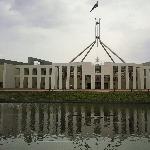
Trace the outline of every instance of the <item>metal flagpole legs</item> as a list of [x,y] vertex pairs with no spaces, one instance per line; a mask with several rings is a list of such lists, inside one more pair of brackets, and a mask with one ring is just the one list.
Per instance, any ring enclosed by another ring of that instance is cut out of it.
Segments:
[[126,62],[120,57],[111,49],[101,41],[102,44],[109,50],[118,58],[124,63]]
[[74,61],[76,59],[81,55],[83,54],[81,53],[83,53],[95,43],[95,41],[93,42],[80,53],[74,58],[70,61],[70,63]]
[[81,62],[85,61],[84,60],[92,49],[96,42],[96,40],[89,50],[84,57]]

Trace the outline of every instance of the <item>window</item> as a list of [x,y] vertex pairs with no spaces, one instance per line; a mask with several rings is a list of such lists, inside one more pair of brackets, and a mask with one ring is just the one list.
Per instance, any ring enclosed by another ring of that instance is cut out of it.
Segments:
[[101,73],[101,66],[99,65],[95,65],[95,73]]
[[49,75],[53,74],[52,73],[52,68],[49,68]]
[[24,75],[29,75],[29,68],[24,68]]
[[37,75],[37,68],[33,68],[32,73],[32,75]]
[[146,76],[146,69],[144,69],[144,76]]
[[46,75],[46,68],[41,68],[41,75]]
[[16,68],[15,70],[15,74],[18,75],[20,75],[20,68]]

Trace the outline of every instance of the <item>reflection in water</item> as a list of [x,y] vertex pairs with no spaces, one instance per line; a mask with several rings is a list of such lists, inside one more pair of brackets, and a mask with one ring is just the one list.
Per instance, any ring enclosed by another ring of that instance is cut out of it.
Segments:
[[33,149],[43,148],[46,149],[50,148],[59,149],[88,149],[99,149],[103,150],[110,149],[134,149],[133,145],[135,145],[136,149],[140,149],[140,145],[142,145],[141,149],[143,149],[143,145],[147,150],[150,145],[149,143],[150,129],[150,105],[106,105],[98,104],[100,105],[63,104],[0,104],[0,146],[2,149],[19,149],[20,147],[26,149],[26,144]]

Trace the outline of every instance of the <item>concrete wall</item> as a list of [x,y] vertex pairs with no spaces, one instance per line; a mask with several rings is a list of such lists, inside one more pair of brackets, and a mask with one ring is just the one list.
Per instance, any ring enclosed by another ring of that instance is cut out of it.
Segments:
[[4,65],[0,65],[0,82],[3,82],[3,73]]
[[11,64],[6,64],[5,62],[4,66],[3,75],[3,88],[15,88],[15,66]]

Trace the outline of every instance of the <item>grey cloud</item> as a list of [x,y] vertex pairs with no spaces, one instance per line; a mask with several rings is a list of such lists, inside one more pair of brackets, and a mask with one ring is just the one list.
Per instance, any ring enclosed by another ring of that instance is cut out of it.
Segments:
[[60,0],[51,0],[47,1],[47,0],[40,1],[34,0],[28,1],[20,0],[18,3],[18,0],[15,0],[13,4],[12,2],[12,10],[16,11],[21,14],[24,19],[25,19],[27,24],[34,26],[45,27],[51,28],[52,27],[59,26],[63,25],[66,21],[67,13],[68,10],[64,2]]
[[[0,33],[1,31],[0,38],[1,42],[0,47],[0,57],[4,56],[8,58],[10,57],[16,59],[22,59],[26,60],[27,57],[32,55],[36,57],[40,57],[58,62],[65,62],[78,53],[91,42],[92,38],[94,41],[94,17],[101,17],[102,19],[101,25],[102,29],[102,39],[128,62],[138,62],[149,61],[150,35],[149,37],[150,29],[150,23],[149,19],[150,9],[150,0],[129,0],[124,1],[120,0],[99,0],[99,7],[90,13],[91,6],[97,1],[95,0],[0,0]],[[86,61],[95,61],[96,54],[101,57],[101,53],[98,49],[91,53]],[[10,53],[12,49],[13,54]]]

